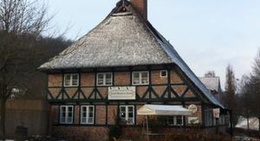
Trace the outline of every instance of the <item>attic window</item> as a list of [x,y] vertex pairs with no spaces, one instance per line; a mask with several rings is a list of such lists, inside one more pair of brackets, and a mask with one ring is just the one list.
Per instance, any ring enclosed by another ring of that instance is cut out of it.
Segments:
[[116,13],[118,13],[127,12],[128,11],[127,8],[129,6],[130,2],[127,0],[120,0],[117,4],[116,8],[117,6]]
[[160,73],[160,77],[167,77],[167,70],[161,70]]
[[125,6],[124,6],[117,11],[119,13],[126,12],[127,10]]

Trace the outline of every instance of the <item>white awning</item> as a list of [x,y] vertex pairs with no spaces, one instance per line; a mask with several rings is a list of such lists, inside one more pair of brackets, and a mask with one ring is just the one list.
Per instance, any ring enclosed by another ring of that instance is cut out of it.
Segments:
[[178,115],[192,115],[192,111],[188,110],[188,109],[183,107],[179,105],[159,105],[145,104],[145,105],[138,109],[137,111],[137,115],[161,115],[165,116]]

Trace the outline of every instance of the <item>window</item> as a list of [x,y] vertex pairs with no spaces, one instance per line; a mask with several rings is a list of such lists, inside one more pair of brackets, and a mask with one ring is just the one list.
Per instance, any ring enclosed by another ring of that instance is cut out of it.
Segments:
[[94,124],[94,106],[81,106],[81,120],[80,118],[81,124]]
[[148,71],[143,71],[139,72],[133,72],[132,75],[132,80],[133,80],[132,84],[135,85],[149,84],[149,75]]
[[122,121],[126,122],[126,124],[134,124],[134,115],[135,111],[134,113],[135,109],[134,111],[134,106],[120,106],[120,117]]
[[161,70],[160,73],[160,77],[167,77],[167,70]]
[[179,125],[177,126],[183,125],[183,116],[169,116],[168,119],[168,124],[171,125]]
[[65,74],[64,77],[64,86],[78,86],[79,84],[79,75],[77,74]]
[[208,107],[205,107],[204,110],[204,118],[205,126],[213,126],[214,125],[214,121],[213,112],[212,108]]
[[97,85],[99,86],[103,86],[112,85],[112,73],[98,73],[97,76]]
[[60,123],[63,124],[72,124],[73,122],[73,106],[60,106]]

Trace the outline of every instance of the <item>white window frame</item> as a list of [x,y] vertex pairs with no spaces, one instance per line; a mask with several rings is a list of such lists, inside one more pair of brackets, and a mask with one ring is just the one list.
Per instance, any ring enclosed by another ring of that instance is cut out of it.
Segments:
[[[82,105],[81,107],[80,122],[82,124],[94,124],[95,114],[95,110],[93,105]],[[91,110],[92,108],[92,112]]]
[[[67,87],[72,87],[80,85],[79,84],[79,74],[75,73],[70,73],[72,74],[64,74],[64,86]],[[74,78],[76,75],[76,79]]]
[[[97,73],[97,77],[96,75],[97,80],[96,85],[99,86],[111,86],[113,81],[113,74],[110,72],[106,73]],[[110,75],[111,77],[112,78],[108,78],[107,75]],[[99,78],[99,76],[102,76],[102,78]],[[101,83],[98,82],[102,81],[101,82]]]
[[[127,125],[133,125],[135,122],[135,107],[132,105],[121,105],[119,108],[120,117],[121,121],[125,122]],[[124,109],[126,111],[123,111],[123,107]],[[132,108],[132,112],[131,110]]]
[[[184,117],[180,115],[176,115],[178,116],[169,116],[167,120],[168,125],[173,126],[183,126],[184,122]],[[181,120],[181,124],[178,123],[178,120]],[[171,121],[173,123],[170,123],[170,119]]]
[[60,108],[60,112],[59,123],[64,124],[73,124],[74,111],[74,107],[71,105],[61,105]]
[[[132,85],[145,85],[149,84],[149,71],[136,71],[132,72]],[[148,76],[146,78],[142,75],[144,75],[144,73]],[[138,75],[138,77],[135,76]]]
[[[168,75],[168,71],[166,70],[161,70],[160,73],[160,77],[167,77]],[[162,75],[164,71],[165,75],[165,76]]]

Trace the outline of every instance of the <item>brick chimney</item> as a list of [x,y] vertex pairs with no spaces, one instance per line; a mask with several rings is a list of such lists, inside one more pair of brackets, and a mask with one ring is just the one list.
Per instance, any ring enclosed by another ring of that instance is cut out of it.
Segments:
[[147,0],[132,0],[130,1],[133,5],[143,17],[143,18],[147,19]]

